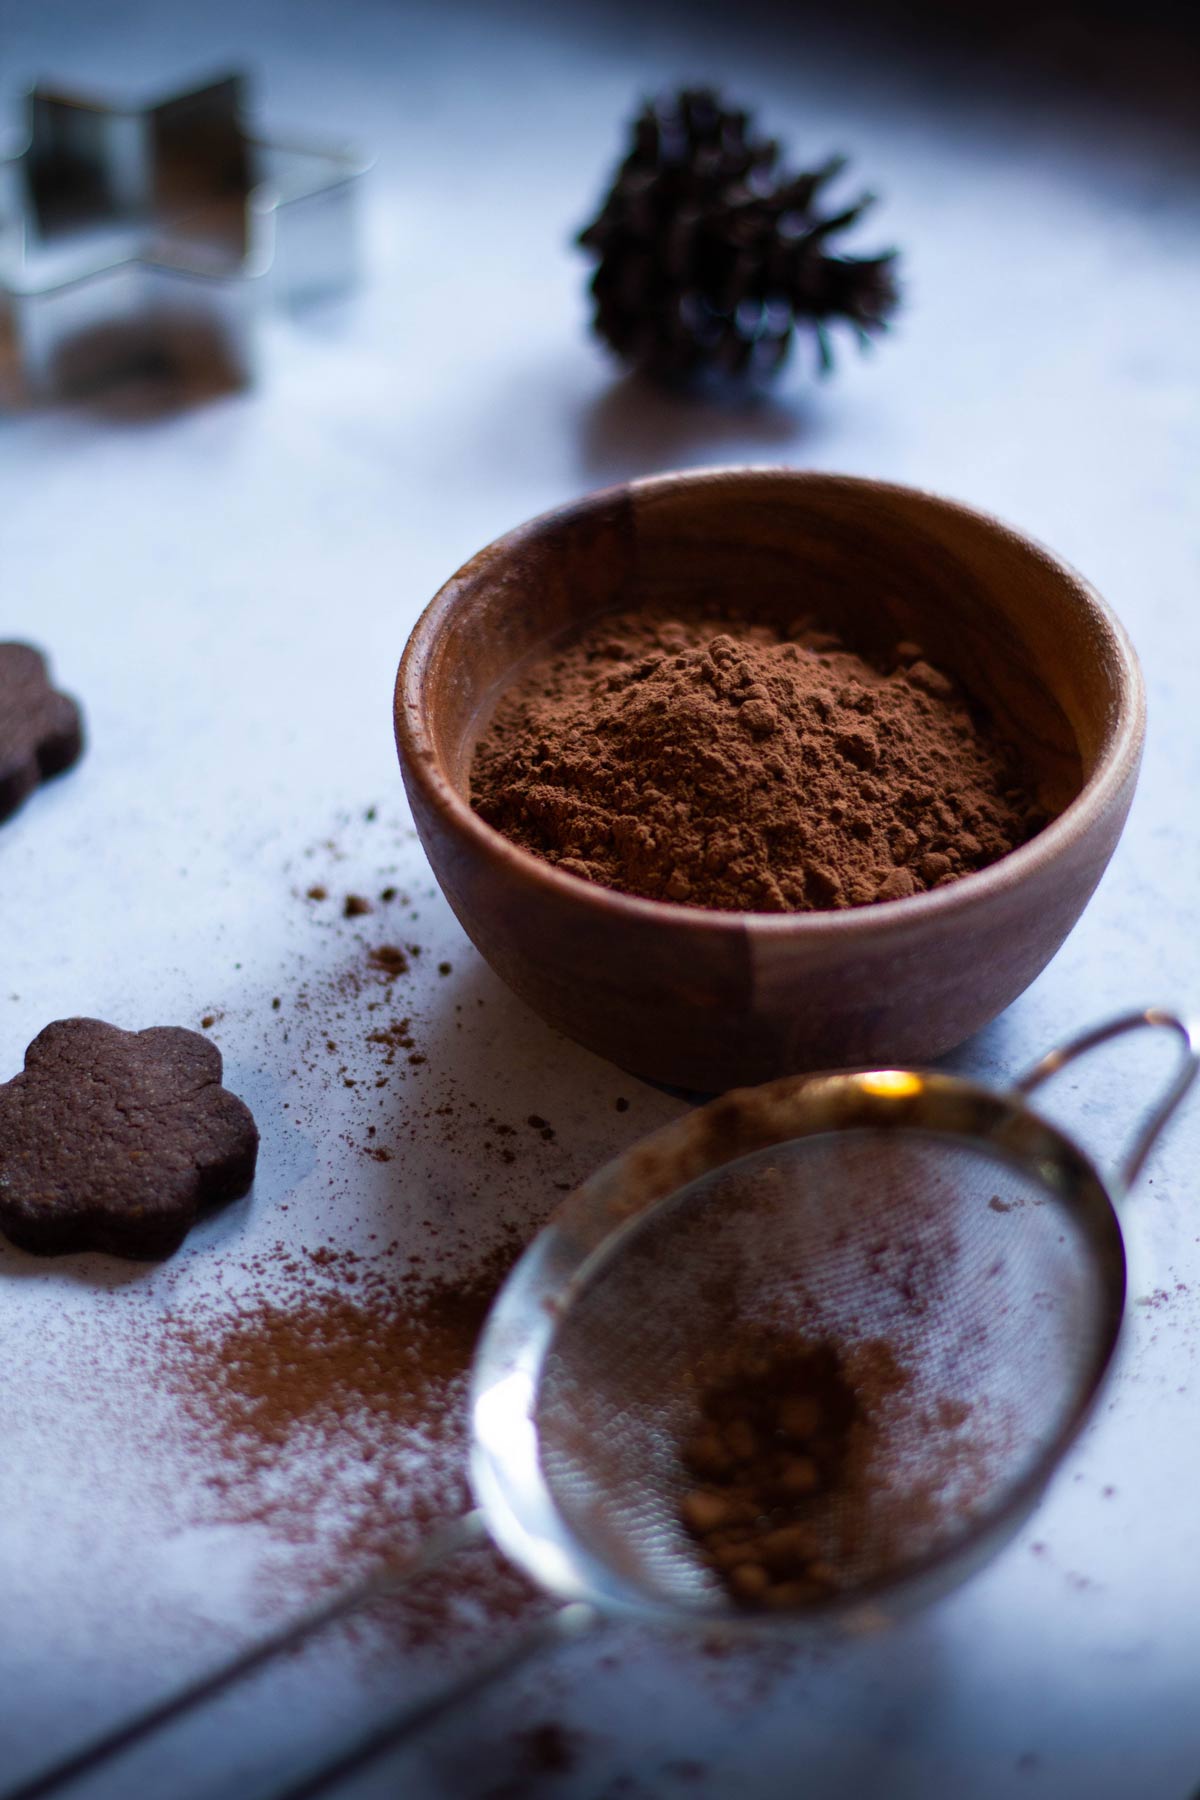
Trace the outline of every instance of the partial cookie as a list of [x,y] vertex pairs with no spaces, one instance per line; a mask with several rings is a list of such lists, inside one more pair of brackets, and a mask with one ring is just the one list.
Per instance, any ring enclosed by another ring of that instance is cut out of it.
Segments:
[[81,714],[75,701],[52,687],[44,657],[36,648],[22,643],[0,642],[0,822],[12,814],[40,782],[67,769],[79,758],[83,747]]
[[135,1258],[161,1258],[176,1249],[201,1211],[247,1192],[253,1179],[258,1147],[257,1125],[245,1104],[221,1086],[222,1056],[209,1040],[192,1031],[167,1026],[130,1033],[96,1020],[76,1018],[50,1023],[27,1049],[24,1072],[0,1087],[0,1227],[13,1243],[38,1255],[94,1250]]

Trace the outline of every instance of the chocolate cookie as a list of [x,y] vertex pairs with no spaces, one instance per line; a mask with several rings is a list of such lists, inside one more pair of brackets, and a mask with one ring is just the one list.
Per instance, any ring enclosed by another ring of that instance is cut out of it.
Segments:
[[216,1047],[195,1032],[169,1026],[130,1033],[96,1020],[77,1017],[48,1024],[27,1049],[24,1072],[0,1087],[0,1226],[15,1245],[41,1255],[92,1249],[135,1258],[159,1258],[176,1249],[202,1209],[246,1193],[254,1177],[258,1131],[246,1104],[221,1087],[222,1059]]
[[36,648],[22,643],[0,642],[0,822],[13,813],[39,782],[68,769],[80,756],[83,745],[81,718],[76,701],[52,688],[44,657]]

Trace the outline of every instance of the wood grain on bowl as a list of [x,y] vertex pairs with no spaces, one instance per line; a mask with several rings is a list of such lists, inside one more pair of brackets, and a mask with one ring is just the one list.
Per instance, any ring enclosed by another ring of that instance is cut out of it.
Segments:
[[[466,932],[498,973],[551,1023],[611,1060],[646,1077],[705,1091],[820,1066],[931,1060],[978,1029],[1018,996],[1058,948],[1093,891],[1120,835],[1136,783],[1144,726],[1143,688],[1135,656],[1119,624],[1086,582],[1043,549],[987,516],[908,488],[790,470],[735,469],[662,476],[587,497],[512,532],[477,555],[433,599],[411,636],[396,683],[395,720],[400,761],[418,829],[435,873]],[[814,610],[867,655],[911,638],[954,675],[1024,754],[1053,822],[1032,841],[988,868],[926,895],[850,911],[788,915],[712,912],[623,896],[556,869],[493,831],[469,806],[470,758],[502,692],[548,645],[605,612],[663,600],[689,607],[721,599],[781,620]]]

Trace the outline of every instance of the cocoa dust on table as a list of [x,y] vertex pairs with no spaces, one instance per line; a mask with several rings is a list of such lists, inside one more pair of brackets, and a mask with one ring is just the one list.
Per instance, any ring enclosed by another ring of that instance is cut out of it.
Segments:
[[[346,947],[343,957],[312,968],[306,958],[297,986],[288,996],[274,996],[269,1005],[293,1059],[289,1074],[312,1092],[284,1105],[294,1125],[311,1128],[328,1115],[328,1085],[335,1084],[355,1097],[340,1134],[342,1142],[365,1160],[381,1165],[394,1161],[399,1142],[416,1142],[431,1124],[450,1137],[468,1120],[486,1157],[511,1166],[517,1159],[510,1142],[517,1128],[493,1116],[473,1098],[459,1094],[451,1060],[439,1057],[434,1065],[419,1038],[422,1017],[408,996],[408,980],[427,947],[406,937],[420,916],[409,894],[390,883],[379,889],[377,901],[366,900],[370,886],[359,867],[355,886],[343,893],[332,879],[292,887],[316,927]],[[332,836],[308,852],[336,868],[350,859],[342,841]],[[477,996],[469,1009],[454,1002],[452,1023],[455,1034],[468,1031],[471,1013],[485,1003]],[[445,958],[432,966],[443,981],[454,975],[455,965]],[[547,1145],[555,1140],[554,1128],[543,1119],[538,1127]],[[397,1088],[411,1078],[422,1086],[401,1099]],[[548,1182],[547,1193],[564,1191],[571,1183]],[[404,942],[384,936],[405,929]],[[398,926],[401,909],[408,928]]]
[[[271,1005],[295,1060],[291,1075],[337,1080],[344,1089],[356,1090],[360,1100],[358,1134],[343,1133],[343,1141],[374,1163],[391,1162],[393,1147],[377,1142],[379,1120],[387,1116],[387,1090],[407,1072],[399,1064],[415,1069],[427,1060],[416,1044],[412,1014],[396,1018],[395,984],[409,973],[413,959],[421,954],[421,945],[371,941],[361,929],[376,935],[368,922],[380,907],[405,906],[415,920],[408,895],[392,884],[381,888],[376,902],[357,889],[348,890],[334,908],[327,911],[323,903],[336,900],[331,885],[320,880],[301,891],[315,921],[347,940],[346,958],[304,977],[290,995],[273,997]],[[345,860],[346,854],[335,838],[318,847],[333,864]],[[310,1107],[292,1108],[294,1124],[313,1117]],[[372,1122],[361,1123],[364,1112]],[[374,819],[374,808],[364,816]]]
[[[259,1603],[283,1614],[411,1547],[468,1506],[466,1383],[478,1331],[502,1276],[555,1201],[554,1126],[539,1113],[533,1126],[523,1111],[509,1123],[457,1088],[452,1063],[440,1057],[431,1067],[421,1046],[422,996],[412,977],[426,946],[412,940],[419,914],[409,895],[358,867],[353,881],[294,880],[291,886],[328,955],[302,958],[295,985],[271,997],[267,1019],[287,1061],[288,1087],[281,1118],[316,1146],[337,1136],[338,1153],[321,1155],[329,1243],[317,1249],[259,1251],[230,1267],[227,1293],[172,1314],[152,1353],[156,1380],[167,1385],[180,1419],[188,1462],[203,1481],[198,1523],[258,1528],[268,1539],[255,1565]],[[372,1610],[369,1646],[441,1646],[465,1628],[478,1629],[541,1602],[524,1578],[484,1547],[457,1558],[445,1574]],[[489,1213],[482,1245],[478,1218],[463,1226],[431,1205],[428,1219],[410,1216],[401,1183],[386,1170],[404,1145],[422,1145],[433,1131],[453,1144],[468,1124],[475,1165],[465,1196],[481,1183],[502,1207]],[[454,969],[428,957],[446,1023],[465,1013],[445,979]],[[335,874],[347,857],[333,839],[318,849]],[[509,1167],[535,1164],[519,1183]]]
[[[521,1246],[513,1239],[501,1245],[469,1276],[449,1279],[426,1273],[420,1254],[401,1259],[395,1244],[373,1257],[331,1247],[254,1259],[245,1268],[265,1284],[227,1309],[204,1308],[173,1317],[158,1353],[159,1374],[177,1394],[189,1455],[205,1469],[207,1523],[263,1526],[290,1555],[282,1579],[292,1606],[303,1596],[346,1583],[415,1545],[468,1508],[466,1386],[474,1347],[492,1298]],[[460,1623],[520,1613],[534,1596],[524,1579],[489,1553],[474,1553],[406,1597],[380,1605],[374,1618],[407,1643],[442,1642]]]
[[930,664],[917,644],[902,643],[878,666],[808,620],[787,629],[734,614],[690,618],[650,610],[609,616],[535,667],[503,699],[474,756],[471,801],[483,818],[514,841],[577,877],[633,895],[709,908],[777,912],[837,909],[903,898],[947,884],[1010,853],[1046,823],[1015,750],[999,738],[948,674]]

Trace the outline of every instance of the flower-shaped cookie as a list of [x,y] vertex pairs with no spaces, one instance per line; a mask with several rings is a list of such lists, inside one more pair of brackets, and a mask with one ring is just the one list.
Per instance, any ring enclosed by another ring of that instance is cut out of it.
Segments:
[[22,643],[0,642],[0,822],[12,814],[39,782],[67,769],[79,758],[83,745],[81,719],[77,702],[52,687],[43,655],[35,648]]
[[247,1106],[221,1086],[222,1058],[215,1046],[195,1032],[168,1026],[130,1033],[99,1021],[77,1017],[48,1024],[27,1049],[24,1072],[0,1087],[0,1227],[15,1245],[42,1255],[93,1249],[141,1259],[165,1256],[177,1247],[202,1209],[246,1193],[254,1177],[258,1131]]

